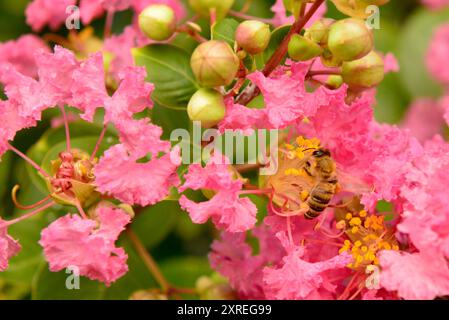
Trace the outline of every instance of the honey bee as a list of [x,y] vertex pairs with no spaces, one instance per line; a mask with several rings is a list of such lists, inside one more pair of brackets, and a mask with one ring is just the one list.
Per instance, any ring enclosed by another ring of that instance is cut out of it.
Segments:
[[309,194],[305,200],[309,208],[309,210],[304,214],[305,218],[310,219],[318,217],[328,206],[334,195],[338,189],[338,181],[336,168],[336,164],[332,158],[329,150],[324,149],[320,149],[313,151],[312,155],[305,161],[303,169],[307,175],[315,179],[315,183],[310,190]]
[[335,161],[332,159],[330,151],[320,147],[303,149],[303,154],[299,157],[289,155],[281,157],[278,173],[271,177],[267,181],[267,186],[273,189],[272,203],[276,205],[281,210],[275,209],[279,213],[286,216],[293,215],[303,215],[307,219],[313,219],[319,216],[329,205],[334,195],[338,192],[339,188],[336,165]]

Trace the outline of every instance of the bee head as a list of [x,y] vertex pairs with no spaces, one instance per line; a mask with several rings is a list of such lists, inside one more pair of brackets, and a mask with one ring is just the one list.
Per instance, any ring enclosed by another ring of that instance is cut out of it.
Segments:
[[319,149],[315,151],[314,150],[313,155],[314,157],[321,158],[325,156],[329,156],[330,157],[331,155],[329,150],[325,149]]

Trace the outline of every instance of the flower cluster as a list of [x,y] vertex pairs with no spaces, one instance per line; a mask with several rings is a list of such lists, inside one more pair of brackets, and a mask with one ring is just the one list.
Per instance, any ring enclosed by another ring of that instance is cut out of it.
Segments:
[[[362,20],[366,14],[367,0],[333,1],[338,10],[350,17],[336,21],[325,17],[326,1],[276,1],[272,9],[273,19],[245,20],[228,35],[217,36],[214,29],[228,13],[241,18],[249,15],[231,10],[234,1],[190,0],[189,4],[197,15],[184,23],[187,12],[180,1],[174,0],[33,0],[26,9],[27,22],[36,33],[47,27],[56,31],[67,19],[67,8],[79,4],[82,23],[86,25],[105,15],[104,40],[97,38],[89,27],[79,32],[71,31],[66,38],[54,34],[46,37],[58,44],[52,49],[36,35],[27,35],[0,45],[0,79],[6,98],[0,101],[0,156],[12,151],[36,170],[48,189],[48,196],[32,205],[23,206],[16,199],[17,186],[11,191],[15,205],[31,211],[14,219],[0,221],[0,271],[7,270],[10,259],[21,252],[21,244],[7,233],[9,227],[58,204],[77,209],[57,218],[41,231],[40,244],[51,271],[58,272],[70,266],[77,266],[81,275],[110,285],[128,272],[127,255],[118,238],[126,232],[140,254],[147,254],[130,228],[135,214],[168,198],[177,202],[195,224],[203,224],[210,220],[220,234],[212,244],[209,259],[211,267],[227,279],[199,278],[196,293],[201,297],[236,297],[243,299],[431,299],[449,295],[449,213],[446,194],[449,178],[449,144],[438,134],[445,122],[449,123],[449,93],[438,100],[423,98],[414,102],[401,126],[378,123],[375,119],[376,89],[387,73],[401,71],[393,54],[376,51],[373,33]],[[270,176],[249,175],[216,145],[205,161],[182,166],[183,148],[161,138],[164,132],[148,115],[156,103],[151,97],[159,85],[170,95],[181,93],[185,108],[178,108],[192,121],[200,121],[203,129],[214,128],[218,136],[230,130],[247,135],[257,130],[279,130],[277,145],[265,154],[266,162],[245,167],[251,170],[273,165],[278,171]],[[18,132],[39,125],[45,111],[52,108],[59,110],[66,135],[66,143],[57,156],[42,166],[16,148],[14,140]],[[135,65],[131,49],[146,46],[175,50],[168,43],[181,33],[200,43],[192,52],[189,66],[177,55],[153,58],[162,69],[176,69],[177,76],[187,78],[194,88],[179,88],[177,79],[168,81],[153,69]],[[427,65],[430,73],[447,89],[449,77],[446,61],[449,53],[449,25],[443,25],[436,30],[427,53]],[[99,124],[103,128],[94,146],[73,147],[68,112],[87,122]],[[134,14],[133,22],[119,34],[111,34],[114,13],[130,9]],[[166,297],[178,293],[156,270],[155,277],[162,289],[151,293],[151,297]],[[211,24],[212,40],[207,40],[197,20],[204,19]],[[447,1],[423,1],[434,9],[446,5]],[[271,26],[277,27],[289,24],[289,32],[280,38],[281,27],[272,32]],[[202,191],[203,200],[193,199],[191,191]],[[251,103],[257,96],[264,103],[255,108]],[[154,272],[154,262],[145,255],[148,268]],[[163,82],[148,83],[148,74],[153,79],[164,78]],[[368,3],[383,5],[389,1],[379,0]]]

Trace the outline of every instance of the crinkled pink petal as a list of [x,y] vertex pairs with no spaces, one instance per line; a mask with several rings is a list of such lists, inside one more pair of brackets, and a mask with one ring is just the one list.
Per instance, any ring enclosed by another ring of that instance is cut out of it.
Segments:
[[0,125],[0,156],[8,150],[8,141],[13,140],[17,132],[25,128],[31,127],[35,125],[36,121],[30,117],[26,118],[19,115],[19,111],[17,105],[9,101],[0,101],[0,113],[2,116],[2,121]]
[[449,6],[449,0],[421,0],[422,3],[429,8],[435,10],[444,8]]
[[447,190],[449,186],[449,145],[438,136],[425,144],[425,154],[421,157],[416,159],[413,164],[408,170],[405,181],[401,189],[401,194],[407,202],[404,205],[403,219],[398,226],[398,230],[408,235],[414,246],[424,252],[430,249],[449,258],[449,209],[447,205]]
[[449,24],[447,23],[438,27],[435,32],[429,46],[426,57],[426,61],[428,69],[435,78],[445,84],[449,84],[449,65],[447,62],[447,58],[449,55]]
[[220,240],[215,240],[212,245],[209,255],[209,259],[211,267],[229,279],[230,285],[238,292],[240,299],[266,299],[263,292],[262,269],[266,263],[262,256],[252,256],[252,252],[251,248],[245,241],[245,233],[232,233],[222,232]]
[[25,12],[27,24],[32,27],[33,31],[37,32],[41,31],[47,24],[53,30],[57,29],[67,20],[68,14],[66,11],[67,7],[75,5],[77,1],[75,0],[35,0],[28,4]]
[[[332,291],[333,287],[326,275],[327,272],[337,269],[344,268],[351,259],[349,255],[344,254],[336,256],[328,260],[312,263],[306,261],[302,259],[304,252],[303,248],[299,247],[283,258],[283,266],[278,268],[274,267],[266,267],[263,271],[264,291],[267,299],[287,300],[310,299],[318,299],[322,297],[325,291]],[[324,299],[329,298],[325,294]]]
[[[275,14],[273,20],[273,21],[276,26],[280,26],[288,24],[294,24],[294,18],[291,14],[287,15],[287,12],[284,6],[283,0],[276,0],[275,4],[271,7],[271,11]],[[310,27],[315,21],[323,17],[327,10],[326,4],[322,4],[320,7],[312,17],[307,23],[305,27],[306,28]],[[308,4],[306,8],[306,13],[308,9],[309,10],[312,4]]]
[[20,244],[14,239],[10,236],[7,233],[6,227],[2,227],[3,220],[0,217],[0,271],[5,271],[8,267],[8,262],[10,258],[18,254],[21,248]]
[[199,203],[193,202],[183,195],[180,199],[179,202],[182,208],[188,212],[190,217],[194,223],[203,224],[210,218],[218,229],[224,229],[229,232],[243,232],[250,229],[255,226],[257,209],[250,199],[246,198],[239,198],[235,192],[219,191],[211,200]]
[[100,52],[93,55],[81,63],[79,67],[73,73],[73,84],[71,88],[72,98],[70,104],[85,112],[81,115],[81,119],[92,122],[96,109],[103,106],[105,100],[108,96],[105,86],[105,81],[103,60],[103,56]]
[[399,72],[400,68],[399,64],[395,56],[391,53],[387,53],[384,57],[384,72],[386,73],[395,72]]
[[14,66],[16,70],[26,76],[36,78],[37,76],[37,67],[35,59],[35,53],[40,51],[49,52],[50,50],[43,40],[32,34],[26,34],[15,40],[8,41],[4,43],[0,43],[0,64],[8,63]]
[[432,138],[437,134],[441,133],[445,122],[443,116],[444,111],[441,104],[429,98],[422,98],[413,102],[409,108],[406,115],[401,124],[400,127],[404,129],[408,129],[414,137],[416,137],[421,143]]
[[234,103],[234,98],[229,98],[225,100],[226,106],[226,111],[224,119],[219,123],[218,127],[221,132],[223,132],[227,129],[232,130],[241,130],[245,133],[251,133],[252,129],[255,128],[262,127],[265,117],[266,113],[264,109],[249,108],[239,104]]
[[449,270],[447,261],[443,258],[430,252],[422,253],[408,253],[389,250],[383,250],[379,256],[381,268],[380,279],[380,285],[390,291],[397,291],[398,296],[404,299],[419,300],[428,300],[433,299],[439,296],[444,296],[449,294]]
[[83,24],[87,25],[91,23],[91,21],[95,19],[96,18],[101,17],[104,13],[104,8],[102,5],[102,1],[104,0],[81,0],[80,3],[80,13],[81,19]]
[[205,189],[213,190],[217,192],[211,200],[199,203],[196,203],[183,196],[179,200],[181,207],[188,212],[191,218],[194,223],[205,223],[210,217],[218,228],[223,228],[230,232],[242,232],[248,230],[253,227],[256,221],[257,207],[247,198],[239,198],[239,192],[243,185],[242,181],[233,179],[232,173],[228,170],[228,161],[223,161],[224,156],[216,152],[204,168],[199,164],[193,164],[189,166],[189,171],[185,176],[186,182],[178,189],[182,192],[189,188],[194,190]]
[[179,154],[179,149],[172,149],[174,150],[158,159],[155,154],[150,162],[142,163],[137,162],[139,159],[129,153],[124,145],[118,144],[107,150],[94,169],[95,181],[98,191],[112,196],[128,204],[137,204],[143,206],[152,205],[162,200],[168,196],[170,187],[175,186],[180,182],[176,171],[181,162]]
[[146,71],[144,67],[127,67],[120,75],[121,82],[113,96],[105,101],[105,111],[106,109],[105,121],[115,123],[113,122],[128,119],[132,119],[133,115],[142,111],[146,108],[150,108],[154,105],[150,97],[150,96],[154,88],[154,85],[145,81]]
[[129,270],[126,264],[127,256],[123,249],[115,247],[115,242],[122,231],[130,221],[130,216],[120,209],[106,208],[102,207],[97,210],[97,214],[99,222],[89,219],[84,219],[77,215],[67,215],[58,219],[52,223],[42,231],[40,243],[44,249],[44,254],[49,264],[50,270],[56,272],[71,266],[79,268],[80,275],[83,275],[93,280],[98,280],[103,282],[107,285],[121,277]]
[[79,66],[79,62],[77,61],[73,52],[60,46],[55,46],[54,53],[45,53],[41,52],[36,55],[36,60],[38,67],[39,83],[43,86],[42,90],[50,97],[54,104],[63,105],[72,98],[72,94],[71,89],[74,85],[73,73]]

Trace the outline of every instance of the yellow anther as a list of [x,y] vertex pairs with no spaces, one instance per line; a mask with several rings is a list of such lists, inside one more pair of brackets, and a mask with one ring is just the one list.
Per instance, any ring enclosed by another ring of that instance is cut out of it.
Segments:
[[359,212],[359,216],[362,217],[362,218],[367,216],[367,211],[366,210],[362,210]]
[[294,150],[295,148],[293,145],[289,144],[285,144],[285,147],[289,150]]
[[360,226],[361,224],[361,219],[357,217],[353,218],[349,221],[350,226],[351,225],[352,226]]
[[354,234],[356,234],[359,230],[360,229],[356,226],[355,226],[351,229],[351,233]]
[[345,217],[346,220],[351,220],[352,218],[352,214],[351,213],[347,213]]
[[339,230],[343,230],[346,226],[346,222],[343,220],[339,221],[336,225],[336,228]]
[[399,246],[397,245],[393,245],[393,250],[398,251],[399,250]]
[[367,252],[368,251],[368,247],[366,246],[362,246],[361,248],[362,252]]
[[349,247],[351,244],[352,243],[348,240],[345,240],[344,242],[344,246],[345,246]]
[[358,240],[354,243],[355,248],[356,247],[361,247],[362,246],[362,242]]

